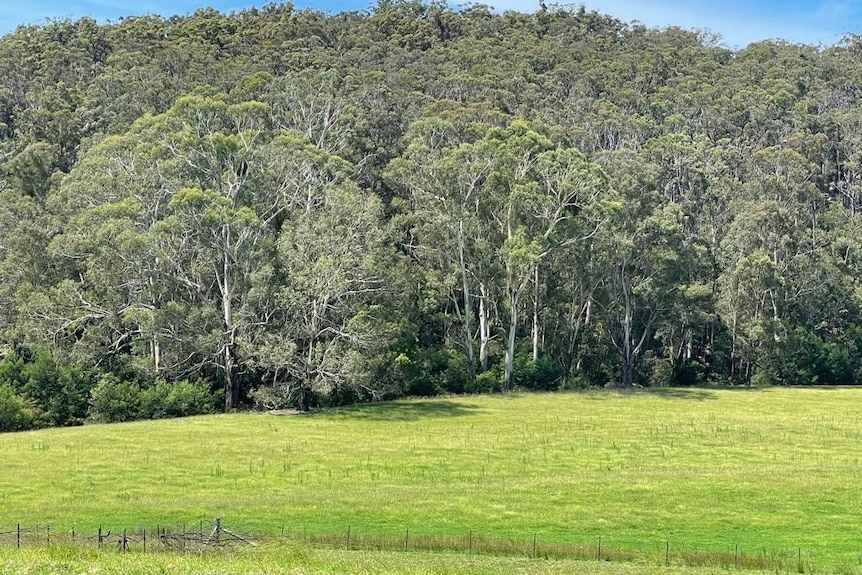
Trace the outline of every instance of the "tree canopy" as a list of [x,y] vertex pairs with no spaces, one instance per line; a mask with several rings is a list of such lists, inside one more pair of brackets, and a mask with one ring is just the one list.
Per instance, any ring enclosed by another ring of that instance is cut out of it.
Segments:
[[0,316],[0,429],[185,413],[246,405],[300,408],[409,395],[614,385],[781,384],[853,384],[862,381],[862,213],[862,38],[850,34],[830,48],[767,40],[733,51],[708,32],[630,24],[583,8],[549,7],[531,14],[413,0],[384,1],[367,11],[326,14],[279,3],[227,14],[207,8],[186,16],[140,16],[102,25],[88,18],[21,27],[0,39]]

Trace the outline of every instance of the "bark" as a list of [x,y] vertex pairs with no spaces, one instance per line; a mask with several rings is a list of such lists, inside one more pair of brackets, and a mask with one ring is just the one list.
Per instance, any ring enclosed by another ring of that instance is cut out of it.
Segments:
[[534,272],[534,289],[535,287],[533,302],[532,333],[532,358],[534,362],[538,360],[540,339],[539,316],[539,276],[538,265]]
[[490,341],[490,328],[488,315],[486,290],[484,284],[480,284],[479,288],[480,292],[479,307],[479,322],[480,344],[479,359],[481,372],[488,371],[488,349]]
[[503,391],[512,391],[514,387],[513,361],[518,318],[517,297],[512,291],[509,298],[510,310],[510,322],[505,357],[505,377]]
[[313,395],[310,385],[302,384],[299,390],[299,395],[298,400],[297,407],[299,411],[305,412],[309,411],[311,407],[311,403]]
[[231,346],[225,345],[224,351],[225,403],[225,412],[230,411],[236,408],[238,403],[239,390],[234,375],[235,368],[233,355]]
[[[226,252],[222,259],[223,268],[222,273],[221,290],[224,326],[229,339],[224,345],[223,353],[224,361],[225,411],[230,411],[236,408],[238,403],[239,392],[234,375],[235,368],[233,351],[234,341],[234,335],[231,280],[231,263]],[[225,236],[225,246],[230,242],[230,229],[226,227],[223,232]]]
[[476,371],[471,320],[472,312],[472,297],[470,289],[465,252],[465,241],[464,240],[463,222],[459,222],[458,243],[459,257],[462,285],[464,305],[463,316],[465,347],[468,363],[468,368],[471,381],[475,376]]

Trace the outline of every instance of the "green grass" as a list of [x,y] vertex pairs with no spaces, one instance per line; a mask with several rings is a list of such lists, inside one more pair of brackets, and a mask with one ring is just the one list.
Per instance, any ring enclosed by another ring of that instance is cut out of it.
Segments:
[[0,548],[0,571],[5,575],[79,575],[83,574],[118,575],[387,575],[543,575],[577,574],[616,575],[727,575],[727,569],[715,567],[686,567],[625,563],[589,562],[566,560],[537,560],[513,557],[468,556],[461,554],[399,553],[379,551],[371,552],[318,549],[300,546],[247,549],[239,552],[210,554],[138,553],[123,554],[86,548],[55,547],[24,550]]
[[354,537],[399,536],[406,533],[465,541],[469,532],[496,541],[511,541],[528,548],[534,533],[540,545],[595,545],[600,536],[606,548],[633,551],[640,562],[661,565],[669,541],[673,562],[683,562],[685,552],[727,558],[737,548],[746,557],[774,557],[787,568],[801,555],[804,568],[858,570],[862,559],[862,500],[858,483],[862,472],[862,389],[739,390],[670,390],[449,398],[363,406],[307,415],[239,414],[0,435],[0,531],[22,524],[51,524],[53,532],[86,531],[191,524],[221,516],[226,527],[246,533],[271,534],[344,534],[349,525]]

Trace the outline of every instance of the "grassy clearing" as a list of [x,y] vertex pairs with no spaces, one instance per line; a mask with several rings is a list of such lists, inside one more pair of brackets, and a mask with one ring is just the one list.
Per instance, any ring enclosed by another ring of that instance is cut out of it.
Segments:
[[314,549],[300,546],[287,548],[280,546],[239,552],[197,555],[164,553],[158,554],[125,554],[82,548],[56,547],[19,550],[0,548],[0,571],[5,575],[75,575],[97,573],[101,575],[295,575],[426,575],[430,574],[445,575],[563,575],[567,574],[626,575],[726,575],[727,570],[715,567],[699,568],[623,563],[535,560],[511,557],[484,557],[449,554],[372,552]]
[[309,415],[240,414],[0,435],[0,530],[22,524],[51,523],[53,531],[116,529],[194,523],[220,516],[228,528],[255,533],[343,534],[349,526],[355,537],[418,535],[465,540],[469,532],[499,541],[530,542],[535,533],[540,545],[595,544],[600,536],[606,548],[631,550],[649,564],[661,564],[668,541],[676,558],[695,552],[725,558],[737,548],[747,557],[775,557],[788,566],[801,556],[803,566],[855,570],[862,561],[862,544],[858,538],[862,509],[857,487],[862,465],[862,389],[771,389],[767,390],[663,390],[628,393],[595,392],[571,394],[447,398],[362,406]]

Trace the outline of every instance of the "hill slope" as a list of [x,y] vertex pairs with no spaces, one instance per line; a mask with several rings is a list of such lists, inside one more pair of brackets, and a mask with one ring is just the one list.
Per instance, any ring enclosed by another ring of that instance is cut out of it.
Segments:
[[593,543],[601,536],[607,546],[654,553],[669,542],[678,550],[759,553],[801,553],[814,565],[854,564],[859,549],[853,528],[861,510],[854,484],[860,472],[860,391],[851,389],[677,390],[643,392],[497,396],[404,401],[304,415],[241,414],[39,431],[0,436],[0,530],[15,524],[51,523],[53,531],[176,525],[221,517],[229,525],[260,534],[288,531],[324,534],[343,533],[349,525],[354,533],[388,535],[410,532],[453,537],[474,533],[498,539],[527,540],[535,533],[543,543]]

